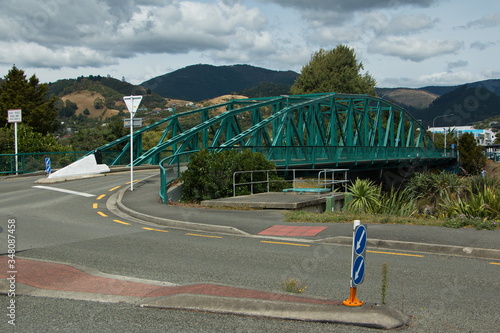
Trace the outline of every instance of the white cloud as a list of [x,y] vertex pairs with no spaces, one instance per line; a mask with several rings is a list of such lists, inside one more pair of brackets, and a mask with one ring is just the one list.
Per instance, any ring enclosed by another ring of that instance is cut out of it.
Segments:
[[54,50],[35,43],[20,42],[7,44],[4,42],[0,42],[0,63],[9,64],[20,63],[30,67],[43,67],[55,69],[59,69],[63,67],[98,67],[104,65],[110,65],[117,64],[117,60],[111,57],[108,57],[97,51],[83,47],[72,47],[74,46],[59,48],[56,53]]
[[488,48],[492,47],[496,45],[496,43],[492,42],[483,42],[477,41],[470,44],[470,48],[475,49],[482,51]]
[[470,28],[473,27],[484,28],[488,28],[500,26],[500,13],[493,13],[476,20],[470,21],[467,23],[466,27]]
[[418,62],[441,55],[453,53],[457,51],[461,48],[463,43],[458,41],[432,40],[426,40],[414,38],[392,37],[388,37],[386,38],[373,40],[368,51],[384,55],[397,57],[406,60]]
[[378,22],[379,26],[374,26],[374,30],[379,34],[384,35],[406,35],[430,29],[434,27],[438,21],[437,19],[433,19],[428,16],[423,14],[399,15],[393,17],[389,20],[384,20],[379,17],[377,20],[374,16],[378,13],[373,13],[365,20],[365,24],[369,25],[372,22]]
[[[0,41],[37,44],[39,49],[68,50],[86,49],[99,55],[95,57],[94,65],[109,65],[108,57],[129,58],[139,54],[160,53],[178,54],[193,51],[202,51],[219,50],[230,48],[234,40],[243,35],[256,41],[253,45],[258,48],[264,47],[261,43],[273,44],[263,38],[270,39],[270,33],[264,31],[267,21],[258,8],[249,8],[237,3],[231,5],[221,2],[209,3],[173,0],[167,2],[151,0],[131,1],[110,0],[106,1],[92,0],[71,3],[67,0],[48,0],[48,8],[38,2],[31,0],[20,0],[18,6],[13,6],[9,1],[9,12],[0,13],[0,22],[9,21],[0,25]],[[61,61],[54,55],[37,62],[51,68],[61,67]],[[80,67],[84,56],[75,58],[74,62],[69,59],[63,62],[64,66]],[[33,54],[30,58],[29,64],[35,63]]]
[[465,71],[458,72],[440,72],[425,74],[415,77],[386,78],[382,84],[395,87],[411,87],[415,88],[429,86],[446,86],[463,84],[465,83],[479,81],[486,79],[486,77],[482,75]]
[[336,1],[328,0],[262,0],[260,1],[279,4],[284,7],[290,7],[302,10],[310,10],[308,9],[316,10],[338,12],[348,12],[369,10],[376,9],[395,9],[399,7],[404,7],[408,6],[417,7],[428,7],[441,1],[442,0],[409,0],[387,1],[359,0],[334,0]]
[[459,61],[452,62],[448,62],[448,69],[450,69],[450,70],[455,68],[466,67],[469,63],[468,61],[464,60],[457,60]]
[[[497,0],[487,0],[480,4],[463,1],[450,6],[450,2],[443,0],[230,0],[88,0],[82,1],[60,0],[0,0],[0,67],[5,74],[12,64],[44,76],[39,77],[46,82],[56,79],[87,74],[134,78],[134,83],[197,63],[224,65],[243,63],[274,69],[299,71],[310,60],[310,56],[321,48],[330,49],[341,43],[354,47],[366,70],[375,76],[380,85],[388,84],[388,79],[403,83],[406,77],[414,81],[409,86],[455,80],[472,80],[476,77],[495,76],[498,72],[496,54],[500,53],[500,44],[494,28],[500,25]],[[451,74],[442,70],[459,70],[461,74]],[[421,73],[441,73],[420,77]]]

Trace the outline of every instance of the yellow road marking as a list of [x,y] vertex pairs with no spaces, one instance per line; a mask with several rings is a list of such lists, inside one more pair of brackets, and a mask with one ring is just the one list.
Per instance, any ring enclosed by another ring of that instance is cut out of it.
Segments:
[[[133,180],[134,183],[140,181],[138,180]],[[130,184],[132,182],[128,181],[130,182],[126,182],[126,184]]]
[[98,207],[98,203],[93,203],[93,209],[97,209]]
[[96,212],[101,216],[104,217],[108,217],[106,214],[100,211]]
[[119,223],[125,225],[132,225],[129,223],[118,220],[113,220],[114,222]]
[[373,253],[384,254],[399,255],[404,256],[421,257],[425,257],[422,255],[407,254],[401,253],[387,252],[377,251],[373,251],[369,250],[371,251],[365,251],[368,252]]
[[108,190],[109,191],[113,191],[121,187],[122,186],[117,186],[115,187]]
[[142,229],[151,231],[166,232],[170,232],[165,230],[156,229],[145,227],[142,228]]
[[103,194],[99,196],[98,195],[97,200],[100,200],[106,196],[106,194]]
[[490,264],[495,265],[500,265],[500,263],[494,262],[490,262]]
[[201,237],[214,238],[224,238],[220,236],[204,235],[198,234],[186,233],[186,235],[193,236]]
[[263,243],[278,244],[282,245],[286,245],[301,246],[308,247],[311,245],[305,244],[290,243],[282,242],[265,241],[260,241]]

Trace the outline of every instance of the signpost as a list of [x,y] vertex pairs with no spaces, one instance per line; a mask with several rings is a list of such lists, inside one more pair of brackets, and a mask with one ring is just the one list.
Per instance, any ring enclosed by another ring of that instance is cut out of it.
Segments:
[[[134,118],[132,122],[132,124],[134,128],[141,127],[142,125],[142,118]],[[126,128],[130,128],[130,119],[124,119],[124,127]]]
[[51,174],[51,162],[50,158],[46,157],[45,160],[45,167],[46,173]]
[[358,285],[362,283],[364,279],[365,267],[365,257],[367,238],[367,230],[365,225],[361,225],[360,220],[355,220],[354,223],[353,236],[351,268],[350,291],[350,297],[342,302],[347,306],[360,306],[365,303],[358,299],[356,294],[357,290],[356,289]]
[[8,123],[14,123],[15,139],[15,166],[16,176],[18,173],[18,140],[17,127],[17,123],[23,122],[22,121],[22,110],[20,109],[11,109],[13,110],[8,110]]
[[[130,124],[133,124],[133,118],[142,100],[142,96],[125,96],[123,98],[128,110],[130,113]],[[133,139],[133,127],[135,126],[130,126],[130,188],[133,192],[133,164],[134,160]]]

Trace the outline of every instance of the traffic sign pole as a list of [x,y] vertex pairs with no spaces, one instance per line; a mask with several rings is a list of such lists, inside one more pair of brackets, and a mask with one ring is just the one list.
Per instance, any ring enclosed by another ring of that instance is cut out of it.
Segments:
[[17,122],[15,122],[14,125],[15,143],[15,170],[17,176],[18,174],[18,135],[17,126]]
[[[133,146],[133,126],[131,126],[130,129],[130,190],[133,191],[133,184],[134,186],[133,177],[133,168],[134,156],[133,151],[134,153]],[[133,115],[131,111],[130,113],[130,122],[132,125],[133,121]]]
[[357,298],[357,285],[363,282],[364,278],[365,267],[364,254],[365,253],[367,236],[366,232],[366,228],[359,220],[355,220],[353,226],[353,240],[351,262],[350,294],[348,299],[344,300],[343,304],[347,306],[360,306],[365,303]]
[[125,96],[123,98],[126,105],[130,114],[130,125],[131,123],[130,130],[130,190],[133,191],[133,183],[134,185],[133,172],[134,153],[133,146],[133,118],[135,114],[142,99],[142,96]]
[[22,110],[20,109],[15,109],[11,110],[8,110],[8,123],[14,123],[15,144],[15,168],[16,176],[18,173],[18,138],[17,127],[17,123],[22,122]]

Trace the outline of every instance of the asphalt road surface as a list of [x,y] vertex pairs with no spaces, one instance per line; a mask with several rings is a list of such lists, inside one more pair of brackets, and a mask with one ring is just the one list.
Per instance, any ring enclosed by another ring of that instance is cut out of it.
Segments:
[[[142,224],[116,216],[106,209],[106,200],[128,181],[128,172],[90,179],[49,185],[50,188],[33,187],[35,178],[13,178],[0,180],[0,227],[4,230],[0,235],[0,254],[7,254],[6,232],[9,227],[8,220],[15,220],[17,257],[48,260],[85,266],[110,274],[168,282],[181,285],[195,283],[215,283],[265,291],[281,291],[280,282],[289,277],[302,281],[308,287],[303,295],[327,297],[337,301],[347,298],[349,291],[350,247],[296,242],[277,242],[259,237],[243,237],[192,232]],[[500,332],[499,310],[500,306],[500,266],[490,260],[414,253],[372,251],[367,254],[366,277],[358,292],[359,299],[372,302],[381,302],[382,265],[387,262],[389,268],[386,303],[412,316],[412,321],[404,332]],[[0,331],[13,332],[283,332],[369,332],[373,329],[341,325],[268,319],[138,307],[125,304],[115,304],[40,297],[17,296],[16,327],[9,325],[7,316],[8,296],[0,296]],[[157,173],[157,171],[136,172],[137,180]]]

